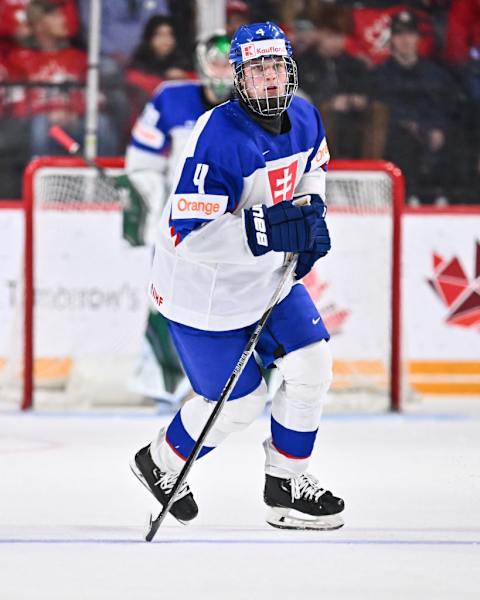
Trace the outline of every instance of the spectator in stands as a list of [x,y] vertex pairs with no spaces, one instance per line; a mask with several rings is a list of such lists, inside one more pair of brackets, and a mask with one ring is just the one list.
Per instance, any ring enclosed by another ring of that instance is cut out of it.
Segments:
[[[147,21],[154,15],[169,15],[169,2],[165,0],[102,0],[101,7],[101,23],[100,66],[102,86],[106,91],[114,120],[115,129],[120,132],[122,152],[128,139],[130,124],[128,120],[130,112],[129,100],[124,89],[124,72],[135,48],[138,44]],[[79,9],[82,28],[82,41],[87,47],[90,22],[90,10],[91,0],[77,0]],[[187,0],[174,3],[182,6]]]
[[14,112],[16,88],[4,85],[12,78],[6,59],[2,58],[0,62],[0,183],[0,197],[10,199],[21,198],[21,190],[22,172],[28,157],[28,124],[26,120],[15,116]]
[[301,19],[295,19],[289,33],[289,37],[294,47],[297,58],[303,55],[311,50],[314,51],[317,43],[317,29],[314,25],[313,22],[307,19],[299,18]]
[[[30,0],[9,0],[0,2],[0,38],[10,41],[10,47],[17,43],[21,44],[30,37],[32,33],[27,20],[26,10]],[[77,35],[79,28],[79,19],[75,0],[58,0],[57,3],[64,14],[68,33],[68,37],[72,38]]]
[[392,17],[390,43],[391,57],[374,72],[373,89],[379,100],[386,104],[389,110],[389,127],[385,153],[385,157],[400,166],[406,175],[407,183],[407,193],[411,200],[418,196],[422,202],[439,201],[444,195],[446,186],[451,182],[446,178],[454,169],[451,153],[447,153],[447,137],[449,133],[450,117],[454,101],[454,83],[448,72],[428,59],[424,59],[419,56],[418,47],[420,37],[417,18],[412,12],[404,11]]
[[177,50],[177,41],[170,18],[154,14],[148,21],[143,31],[140,43],[134,51],[130,64],[130,68],[155,76],[161,81],[165,79],[184,79],[190,75],[193,67]]
[[272,21],[279,24],[284,24],[285,4],[288,10],[292,4],[298,4],[300,0],[248,0],[247,4],[248,4],[250,11],[250,20],[254,23],[259,23],[265,21]]
[[[142,35],[143,30],[149,18],[155,15],[169,15],[168,0],[103,0],[101,14],[101,39],[102,71],[107,75],[113,76],[119,72],[128,62]],[[90,0],[77,0],[80,12],[82,27],[82,36],[86,46],[88,40]]]
[[306,93],[320,110],[325,120],[329,143],[336,158],[358,158],[361,153],[362,130],[368,104],[367,89],[367,71],[363,63],[345,52],[346,29],[347,23],[344,19],[344,12],[334,7],[319,17],[319,21],[316,25],[316,44],[297,56],[300,79],[301,90]]
[[135,50],[126,72],[127,91],[129,102],[130,113],[128,118],[130,129],[139,113],[157,86],[165,80],[196,78],[193,66],[177,49],[177,42],[171,19],[160,15],[154,15],[148,21],[143,32],[140,43]]
[[452,64],[463,64],[467,62],[471,56],[471,52],[480,52],[480,0],[452,0],[451,6],[448,13],[445,55],[447,61]]
[[459,129],[459,143],[455,145],[461,150],[458,163],[465,186],[459,186],[456,192],[458,202],[479,202],[480,178],[480,49],[471,48],[468,59],[461,64],[456,66],[453,72],[461,82],[465,100],[462,107],[463,109],[458,116],[456,125]]
[[198,9],[197,4],[197,0],[183,0],[180,2],[173,0],[169,0],[169,6],[170,16],[177,39],[181,41],[177,48],[188,62],[194,62],[195,48],[198,36],[196,15]]
[[247,3],[242,0],[227,0],[226,5],[226,29],[227,35],[230,39],[238,27],[246,23],[250,23],[250,9]]
[[[351,11],[352,29],[346,43],[346,52],[364,61],[367,66],[371,68],[384,62],[390,55],[390,24],[392,19],[407,8],[404,3],[394,4],[390,2],[388,7],[382,8],[359,5],[355,4]],[[432,22],[428,13],[424,10],[414,9],[410,10],[416,17],[418,26],[418,52],[421,57],[431,57],[435,50],[435,36]]]
[[[30,47],[13,50],[9,57],[11,66],[16,80],[40,85],[28,85],[22,102],[17,102],[16,112],[26,118],[31,116],[31,151],[32,155],[45,154],[57,154],[62,151],[48,136],[48,131],[51,125],[58,124],[75,138],[82,141],[84,128],[85,95],[83,87],[86,71],[86,53],[70,46],[66,20],[61,4],[53,0],[32,0],[27,7],[27,19],[33,35],[29,41]],[[116,150],[116,133],[105,114],[99,114],[99,150],[101,154],[114,154]]]

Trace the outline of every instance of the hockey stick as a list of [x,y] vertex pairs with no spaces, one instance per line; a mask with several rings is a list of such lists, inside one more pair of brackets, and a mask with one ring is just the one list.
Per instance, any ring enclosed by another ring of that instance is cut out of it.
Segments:
[[[107,184],[111,186],[124,206],[123,219],[124,217],[123,232],[123,236],[133,247],[142,244],[138,240],[143,240],[146,221],[146,216],[148,212],[148,204],[138,188],[126,174],[118,178],[109,175],[103,167],[94,160],[88,158],[85,154],[81,152],[81,147],[73,138],[57,125],[55,125],[49,128],[49,136],[53,139],[71,155],[80,157],[84,161],[86,165],[96,170],[98,174]],[[140,232],[138,236],[133,235],[127,221],[126,213],[125,209],[129,201],[131,210],[136,209],[134,216],[135,222],[131,225],[134,231],[136,226]],[[122,179],[127,183],[122,185],[120,179]],[[127,197],[120,192],[127,192]]]
[[97,164],[95,160],[90,159],[81,153],[81,149],[79,143],[74,140],[71,136],[64,131],[57,124],[50,127],[48,134],[53,139],[71,155],[81,157],[87,165],[95,169],[102,178],[110,182],[113,188],[115,184],[111,177],[107,174],[104,168]]
[[289,255],[284,273],[265,311],[259,321],[247,343],[243,352],[221,393],[220,397],[202,430],[172,489],[170,496],[156,519],[150,521],[150,527],[145,538],[148,543],[152,540],[175,501],[178,492],[189,473],[209,433],[213,427],[223,407],[228,400],[237,382],[254,350],[267,321],[278,302],[285,284],[294,271],[296,264],[297,255]]

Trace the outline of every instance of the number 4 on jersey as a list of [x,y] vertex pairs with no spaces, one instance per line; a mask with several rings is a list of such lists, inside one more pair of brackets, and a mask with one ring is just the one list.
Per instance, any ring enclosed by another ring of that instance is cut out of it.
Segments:
[[198,163],[196,167],[195,173],[193,179],[193,183],[198,187],[198,191],[201,195],[205,193],[205,179],[207,175],[209,169],[209,165],[201,163]]

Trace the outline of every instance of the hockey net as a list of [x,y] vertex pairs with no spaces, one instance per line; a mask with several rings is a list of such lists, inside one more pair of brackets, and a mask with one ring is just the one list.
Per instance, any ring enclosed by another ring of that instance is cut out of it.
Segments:
[[[13,398],[25,408],[46,403],[56,406],[139,404],[144,400],[131,390],[129,383],[140,355],[148,304],[146,288],[152,251],[147,247],[132,248],[123,240],[121,230],[121,204],[118,191],[78,158],[44,158],[34,160],[26,170],[24,190],[25,232],[23,265],[18,267],[17,281],[8,283],[10,296],[8,326],[0,338],[0,399]],[[305,281],[331,332],[334,361],[334,390],[341,393],[365,393],[369,398],[382,396],[385,408],[399,408],[401,378],[399,326],[400,302],[399,284],[400,220],[403,201],[403,179],[398,169],[382,161],[336,161],[330,169],[327,189],[328,217],[335,251],[322,260]],[[123,164],[121,159],[101,161],[109,174],[120,174]]]

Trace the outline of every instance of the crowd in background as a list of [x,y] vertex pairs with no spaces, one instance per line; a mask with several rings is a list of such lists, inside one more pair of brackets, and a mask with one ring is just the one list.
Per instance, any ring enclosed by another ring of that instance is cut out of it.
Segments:
[[[282,26],[292,41],[299,69],[300,91],[322,111],[332,157],[357,159],[380,158],[391,160],[403,169],[407,183],[407,196],[409,203],[460,204],[480,202],[480,0],[406,0],[402,2],[335,0],[226,0],[227,32],[230,36],[242,22],[273,20]],[[64,153],[48,135],[49,126],[56,123],[81,142],[84,130],[89,0],[0,0],[0,198],[20,198],[22,171],[31,156]],[[98,146],[99,155],[122,155],[134,120],[156,86],[166,80],[195,78],[194,50],[196,37],[195,0],[103,0],[101,38],[101,92],[99,101]]]

